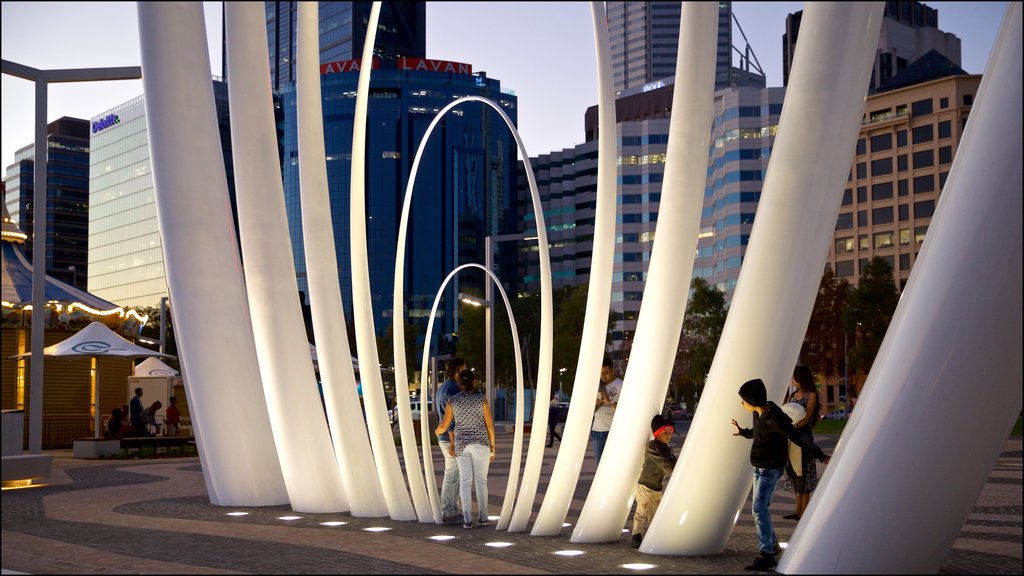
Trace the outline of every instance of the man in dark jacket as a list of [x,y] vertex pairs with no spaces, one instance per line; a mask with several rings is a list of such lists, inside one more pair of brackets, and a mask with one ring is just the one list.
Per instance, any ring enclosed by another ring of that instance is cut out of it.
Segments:
[[775,555],[782,552],[771,522],[769,508],[776,485],[783,473],[788,462],[788,442],[792,441],[813,454],[819,460],[827,464],[829,457],[822,450],[794,427],[790,418],[775,404],[767,400],[766,387],[761,379],[754,379],[743,384],[739,390],[743,408],[753,414],[753,428],[741,428],[734,418],[731,422],[737,430],[734,434],[753,440],[750,456],[750,461],[754,469],[752,513],[757,531],[760,553],[746,569],[751,570],[768,570],[776,566]]
[[673,422],[659,413],[653,417],[651,424],[653,439],[649,441],[646,449],[643,467],[635,489],[636,507],[634,514],[631,542],[632,547],[639,548],[645,532],[653,517],[661,500],[664,483],[673,470],[677,459],[669,444],[674,432]]

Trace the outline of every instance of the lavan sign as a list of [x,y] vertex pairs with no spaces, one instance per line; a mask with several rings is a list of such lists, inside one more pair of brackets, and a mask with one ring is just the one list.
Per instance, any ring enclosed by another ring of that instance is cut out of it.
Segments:
[[111,114],[97,121],[92,121],[92,133],[96,133],[119,123],[120,122],[119,115]]
[[[469,64],[456,62],[415,58],[399,58],[392,62],[387,63],[389,69],[439,72],[472,75],[472,66]],[[321,75],[349,72],[358,72],[360,68],[360,60],[345,60],[325,63],[320,66]],[[379,69],[382,63],[378,58],[373,58],[373,70]]]

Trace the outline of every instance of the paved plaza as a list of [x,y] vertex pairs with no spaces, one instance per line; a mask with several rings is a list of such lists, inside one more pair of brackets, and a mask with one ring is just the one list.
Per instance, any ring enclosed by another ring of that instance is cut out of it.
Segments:
[[[203,573],[508,574],[584,573],[589,574],[620,574],[638,571],[629,564],[647,564],[646,573],[739,573],[757,551],[749,498],[724,551],[716,555],[695,557],[646,555],[631,548],[627,531],[616,543],[578,545],[570,542],[571,526],[556,537],[533,537],[526,533],[497,532],[494,528],[464,528],[353,517],[345,513],[317,514],[293,513],[289,506],[225,508],[209,504],[198,458],[98,461],[72,458],[70,451],[56,451],[49,485],[2,492],[2,565],[4,573],[196,574]],[[1022,574],[1022,509],[1021,438],[1010,438],[942,568],[942,574]],[[498,434],[499,455],[490,472],[490,511],[493,516],[500,512],[510,461],[512,434]],[[780,487],[772,503],[773,519],[781,541],[786,542],[797,524],[781,517],[793,511],[793,495]],[[594,462],[589,449],[566,522],[575,523],[594,475]],[[536,508],[545,490],[555,459],[557,446],[546,450]],[[837,441],[836,436],[819,436],[819,444],[831,453]],[[434,470],[444,469],[437,450]],[[672,441],[678,452],[682,433]],[[559,555],[571,549],[583,554]],[[248,512],[238,517],[228,512]],[[438,535],[452,539],[431,540]]]

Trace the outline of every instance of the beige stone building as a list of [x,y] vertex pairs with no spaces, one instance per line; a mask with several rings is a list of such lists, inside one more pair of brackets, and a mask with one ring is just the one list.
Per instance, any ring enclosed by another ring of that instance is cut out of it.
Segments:
[[855,155],[827,263],[838,276],[856,286],[865,264],[874,256],[882,257],[892,265],[894,277],[901,292],[906,284],[924,239],[962,137],[969,113],[981,80],[981,75],[960,74],[921,82],[879,93],[868,97]]

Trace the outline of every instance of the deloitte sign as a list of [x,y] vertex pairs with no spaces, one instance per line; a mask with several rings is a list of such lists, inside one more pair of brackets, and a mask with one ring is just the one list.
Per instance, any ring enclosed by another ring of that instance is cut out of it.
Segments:
[[111,114],[97,121],[92,121],[92,133],[96,133],[119,123],[120,122],[119,115]]

